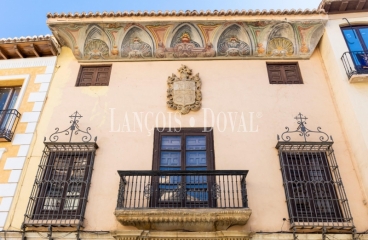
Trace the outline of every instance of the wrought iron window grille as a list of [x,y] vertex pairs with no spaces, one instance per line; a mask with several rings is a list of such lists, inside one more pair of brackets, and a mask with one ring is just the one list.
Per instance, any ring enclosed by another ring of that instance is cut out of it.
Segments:
[[[284,187],[291,227],[294,232],[301,231],[315,231],[324,233],[338,231],[352,231],[355,229],[343,183],[339,172],[337,163],[333,148],[333,139],[319,127],[315,130],[311,130],[306,127],[306,117],[300,113],[295,117],[298,125],[295,131],[291,131],[287,126],[285,132],[277,136],[278,142],[276,146],[278,153],[282,174]],[[298,141],[292,141],[291,136],[295,136]]]
[[[85,131],[80,129],[78,125],[79,119],[83,117],[77,111],[70,116],[70,125],[66,130],[61,131],[57,127],[55,132],[49,137],[49,142],[44,141],[45,147],[41,159],[26,211],[24,220],[23,227],[49,227],[51,233],[54,226],[63,227],[76,227],[78,230],[83,224],[85,211],[87,202],[95,155],[98,146],[96,143],[97,137],[91,142],[92,137],[88,130],[92,129],[88,127]],[[58,134],[63,134],[67,137],[69,141],[58,142],[62,137]],[[75,139],[77,134],[81,141],[74,141],[73,136]]]
[[5,142],[5,141],[9,142],[11,141],[13,137],[18,123],[21,115],[16,109],[9,109],[5,110],[1,110],[0,113],[0,142]]
[[246,181],[247,170],[215,170],[193,171],[181,170],[179,171],[118,171],[120,178],[120,183],[116,210],[123,209],[138,209],[161,208],[248,208]]

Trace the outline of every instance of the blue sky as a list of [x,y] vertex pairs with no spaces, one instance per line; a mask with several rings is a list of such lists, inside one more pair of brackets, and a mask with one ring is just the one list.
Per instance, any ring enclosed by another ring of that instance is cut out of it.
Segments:
[[105,11],[156,10],[203,10],[254,9],[303,9],[309,8],[310,9],[317,8],[321,0],[183,0],[181,1],[169,0],[74,0],[0,0],[0,21],[2,24],[0,28],[0,38],[40,35],[51,33],[46,24],[46,14],[49,12],[72,12]]

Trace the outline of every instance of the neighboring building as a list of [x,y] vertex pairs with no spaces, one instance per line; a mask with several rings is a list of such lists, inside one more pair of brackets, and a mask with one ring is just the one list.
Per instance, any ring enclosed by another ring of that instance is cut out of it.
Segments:
[[368,127],[366,123],[368,115],[368,110],[366,106],[368,102],[368,35],[368,3],[365,1],[323,1],[319,7],[327,11],[329,20],[326,25],[325,33],[320,44],[321,53],[330,81],[332,93],[335,97],[337,111],[344,133],[355,170],[360,179],[362,189],[365,195],[363,204],[367,205],[368,189],[368,177],[367,173],[368,169]]
[[39,140],[36,134],[36,130],[46,97],[50,82],[54,72],[58,47],[56,40],[52,37],[47,35],[45,36],[24,37],[11,39],[0,39],[0,230],[3,230],[4,226],[9,226],[10,222],[9,212],[13,212],[16,208],[16,203],[12,200],[19,195],[20,186],[17,183],[22,182],[23,174],[29,166],[29,159],[28,157],[32,150],[34,142]]
[[368,216],[364,180],[361,172],[356,170],[359,159],[354,156],[341,115],[339,103],[331,88],[332,81],[324,65],[325,59],[318,46],[329,17],[323,9],[300,11],[255,11],[117,12],[63,14],[49,14],[47,22],[53,34],[62,47],[57,63],[58,69],[55,74],[37,132],[39,139],[35,142],[29,159],[32,164],[24,175],[19,195],[16,199],[16,209],[5,227],[7,239],[26,237],[34,239],[48,238],[93,239],[232,239],[351,239],[366,238]]

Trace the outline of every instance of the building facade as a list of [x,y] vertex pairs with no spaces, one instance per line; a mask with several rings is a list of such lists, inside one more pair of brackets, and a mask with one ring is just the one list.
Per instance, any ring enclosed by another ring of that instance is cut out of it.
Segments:
[[329,3],[322,2],[320,6],[327,11],[329,19],[327,23],[325,32],[321,41],[320,46],[321,52],[331,84],[331,88],[335,96],[339,114],[349,146],[358,173],[362,183],[362,188],[367,195],[367,187],[368,179],[366,174],[367,168],[367,162],[365,158],[367,151],[367,130],[364,123],[367,112],[364,104],[367,99],[366,87],[367,75],[367,65],[366,56],[368,43],[366,29],[368,19],[366,13],[368,5],[364,3],[356,1],[350,1],[348,5],[342,3],[338,1],[327,2]]
[[34,142],[37,141],[36,128],[39,121],[51,79],[55,69],[56,57],[58,50],[58,45],[56,41],[53,37],[47,35],[43,36],[26,37],[10,39],[0,39],[0,93],[1,97],[0,104],[1,109],[0,114],[1,123],[0,130],[0,200],[0,230],[7,229],[3,226],[9,226],[11,219],[9,212],[14,212],[17,203],[12,200],[17,198],[20,188],[18,183],[22,182],[22,173],[26,171],[30,163],[28,156],[32,150]]
[[[325,13],[323,2],[318,10],[294,11],[256,11],[117,12],[63,14],[49,14],[47,24],[62,47],[56,63],[57,67],[37,129],[38,138],[28,158],[31,165],[23,175],[21,188],[5,232],[7,238],[134,239],[361,239],[366,238],[367,223],[366,188],[364,172],[364,151],[358,159],[342,113],[343,100],[339,103],[331,73],[339,73],[325,63],[327,58],[332,62],[340,60],[324,50],[331,45],[327,40],[331,15]],[[346,79],[342,86],[350,86]]]

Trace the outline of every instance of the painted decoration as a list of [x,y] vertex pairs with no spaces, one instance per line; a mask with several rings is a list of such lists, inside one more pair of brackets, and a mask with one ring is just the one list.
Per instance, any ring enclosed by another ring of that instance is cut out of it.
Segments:
[[107,45],[104,41],[97,39],[92,39],[87,42],[86,43],[84,49],[84,57],[88,59],[88,60],[102,59],[107,59],[109,56],[109,49]]
[[305,59],[311,56],[324,31],[324,22],[319,19],[303,21],[295,21],[261,20],[230,22],[217,20],[211,21],[186,22],[182,23],[165,21],[159,22],[125,23],[117,21],[113,23],[95,22],[92,18],[90,22],[49,24],[53,32],[62,45],[70,47],[78,60],[89,62],[104,60],[125,61],[142,61],[192,59],[205,59],[209,58],[222,59],[244,59],[249,58],[272,59]]
[[218,42],[218,55],[221,56],[232,57],[241,56],[239,57],[245,56],[250,54],[250,48],[248,44],[243,40],[241,39],[244,39],[243,35],[245,35],[245,31],[242,31],[240,27],[237,25],[233,25],[229,27],[221,34],[221,35]]
[[273,39],[269,41],[268,46],[268,52],[267,50],[268,55],[272,56],[283,57],[292,56],[294,52],[293,45],[291,41],[286,38],[285,38],[279,37],[281,38],[273,38]]

